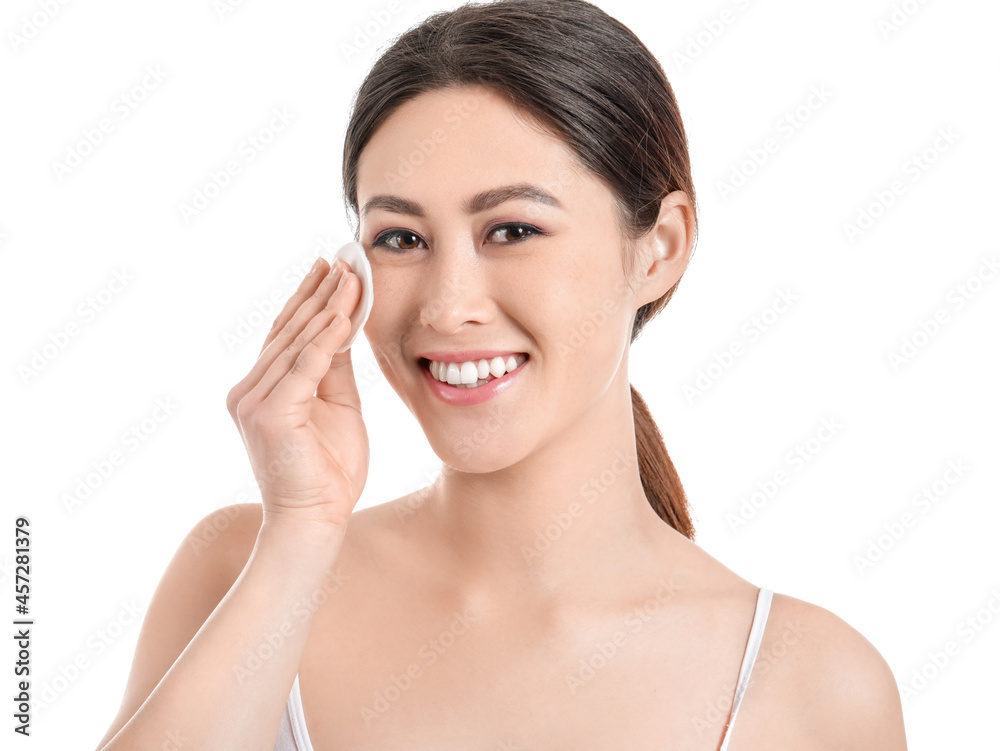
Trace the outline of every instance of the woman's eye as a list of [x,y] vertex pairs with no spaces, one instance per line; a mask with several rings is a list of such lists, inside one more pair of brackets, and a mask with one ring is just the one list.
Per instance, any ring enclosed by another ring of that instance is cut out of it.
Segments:
[[[402,229],[396,229],[387,231],[377,236],[371,247],[385,247],[399,251],[412,250],[420,247],[423,241],[417,234],[411,231]],[[488,235],[486,240],[503,244],[517,242],[542,232],[529,225],[514,223],[509,223],[495,226]]]
[[[416,248],[418,244],[422,241],[417,234],[407,230],[392,230],[379,235],[373,243],[373,247],[380,246],[393,248],[399,250],[410,250]],[[391,238],[397,241],[394,243],[388,242]]]
[[495,227],[488,236],[493,237],[498,235],[502,238],[499,242],[516,242],[532,235],[539,234],[539,231],[529,225],[519,224],[506,224]]

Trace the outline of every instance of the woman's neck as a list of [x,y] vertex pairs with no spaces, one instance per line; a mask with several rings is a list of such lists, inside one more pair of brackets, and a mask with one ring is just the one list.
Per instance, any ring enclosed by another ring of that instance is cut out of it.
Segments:
[[454,575],[455,587],[468,599],[516,596],[578,601],[581,595],[593,596],[604,586],[621,591],[623,583],[656,572],[655,568],[686,547],[687,539],[659,518],[646,498],[639,475],[631,410],[610,409],[598,403],[584,419],[504,470],[487,473],[468,473],[446,466],[428,491],[421,513],[423,530],[434,552]]

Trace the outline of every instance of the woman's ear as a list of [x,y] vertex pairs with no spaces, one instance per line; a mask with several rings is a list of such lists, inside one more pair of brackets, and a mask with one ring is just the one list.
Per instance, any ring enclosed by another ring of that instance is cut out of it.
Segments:
[[677,283],[688,265],[695,238],[695,216],[693,206],[687,194],[680,190],[669,193],[662,201],[657,222],[647,235],[635,242],[635,251],[633,276],[636,293],[636,309],[661,297]]

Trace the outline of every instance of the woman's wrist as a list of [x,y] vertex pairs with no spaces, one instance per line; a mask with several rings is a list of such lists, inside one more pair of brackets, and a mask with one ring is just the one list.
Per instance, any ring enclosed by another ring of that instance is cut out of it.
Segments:
[[332,556],[336,556],[346,534],[346,525],[324,520],[317,520],[276,513],[265,513],[257,539],[267,545],[286,546],[301,553],[312,551],[328,551]]

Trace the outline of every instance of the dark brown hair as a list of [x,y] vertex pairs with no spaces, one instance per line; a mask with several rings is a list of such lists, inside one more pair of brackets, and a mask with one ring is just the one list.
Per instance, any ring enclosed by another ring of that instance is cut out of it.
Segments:
[[[605,183],[616,198],[616,216],[627,247],[655,227],[663,197],[680,189],[696,204],[686,137],[673,91],[658,61],[629,28],[585,0],[499,0],[488,3],[468,3],[452,11],[436,13],[398,37],[377,59],[355,96],[344,144],[343,179],[347,208],[358,217],[357,172],[360,153],[381,124],[401,105],[423,93],[463,85],[484,85],[532,116],[566,143],[589,172]],[[642,396],[631,386],[639,472],[646,497],[661,519],[690,539],[694,537],[687,499],[660,433]],[[639,308],[629,340],[634,341],[646,323],[667,304],[677,286],[677,282],[662,297]],[[630,278],[635,254],[626,252],[622,270]]]

